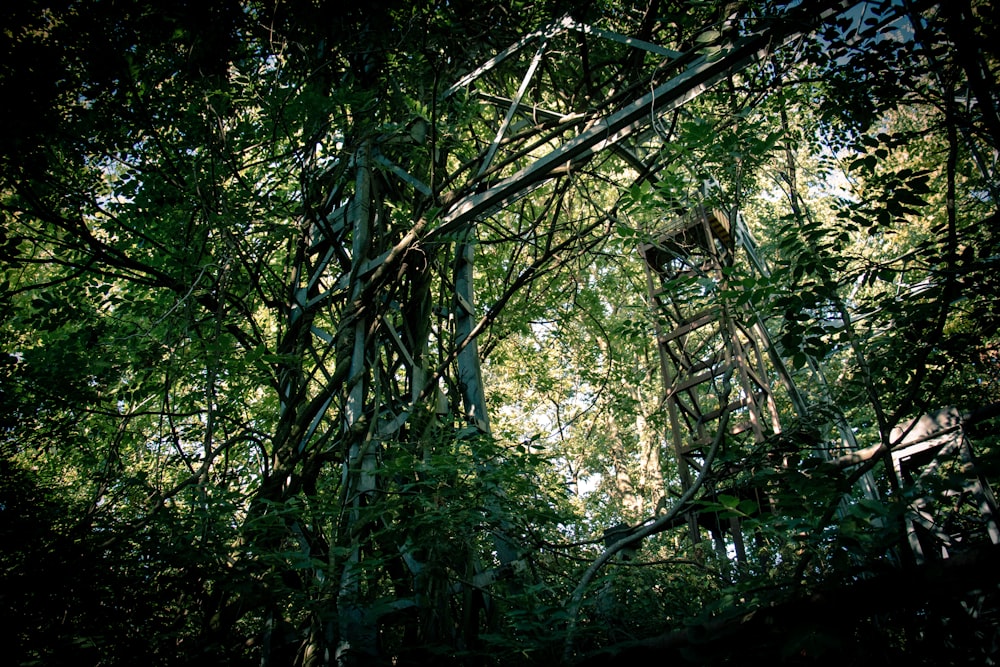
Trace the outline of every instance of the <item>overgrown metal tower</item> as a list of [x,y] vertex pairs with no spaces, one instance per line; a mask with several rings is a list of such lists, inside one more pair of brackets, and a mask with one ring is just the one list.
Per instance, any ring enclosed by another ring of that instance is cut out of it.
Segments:
[[713,442],[721,416],[730,415],[729,433],[751,432],[755,442],[762,442],[767,433],[780,432],[780,424],[764,358],[770,342],[762,338],[762,331],[746,324],[754,320],[749,312],[737,312],[718,294],[728,286],[724,269],[731,266],[735,249],[732,225],[724,212],[699,208],[687,215],[672,220],[656,241],[639,248],[645,262],[650,299],[656,307],[656,330],[664,392],[664,402],[670,419],[673,444],[685,490],[691,486],[691,469],[699,471],[705,448]]
[[[775,15],[745,17],[739,26],[722,19],[685,44],[666,47],[589,26],[568,17],[529,35],[482,63],[435,98],[442,106],[460,97],[478,129],[489,128],[458,160],[436,162],[446,147],[437,145],[435,113],[415,117],[351,150],[350,167],[356,175],[349,188],[332,191],[315,220],[300,262],[288,320],[288,348],[306,345],[318,363],[313,373],[281,378],[282,400],[311,391],[308,410],[282,412],[283,424],[295,437],[285,456],[289,471],[316,442],[342,453],[342,495],[351,504],[344,521],[346,563],[338,592],[344,645],[374,644],[374,637],[357,629],[365,626],[361,578],[365,547],[360,538],[366,502],[379,493],[376,474],[381,443],[402,440],[426,403],[433,403],[444,374],[454,380],[453,395],[461,398],[460,430],[490,433],[476,341],[496,313],[481,314],[474,285],[476,228],[481,222],[542,187],[562,192],[581,183],[573,178],[585,168],[600,173],[601,179],[657,181],[661,150],[670,140],[656,125],[707,89],[791,41],[820,28],[857,4],[854,0],[813,0],[774,8]],[[737,249],[739,231],[726,214],[699,209],[669,225],[643,252],[649,271],[650,292],[664,316],[658,333],[667,405],[684,488],[689,490],[721,421],[759,441],[780,430],[766,360],[773,350],[753,313],[735,312],[716,297]],[[582,98],[560,107],[560,95],[531,95],[544,87],[545,58],[575,57],[568,45],[585,39],[613,41],[618,49],[635,49],[641,65],[615,96]],[[494,548],[500,568],[475,565],[475,587],[486,586],[518,557],[518,549],[498,529]],[[421,203],[407,227],[393,224],[390,198]],[[416,581],[430,577],[417,555],[401,547],[398,556]],[[397,148],[404,143],[426,146],[420,163]],[[432,294],[447,294],[448,304],[433,304]],[[537,266],[525,267],[526,280]],[[335,356],[335,369],[324,367]]]
[[[772,381],[781,384],[794,411],[803,417],[807,410],[759,317],[749,302],[734,306],[732,298],[739,288],[729,283],[727,271],[742,250],[757,270],[763,269],[738,215],[734,223],[725,212],[698,206],[686,214],[668,219],[655,240],[638,248],[644,260],[650,302],[654,313],[663,390],[662,405],[669,418],[671,437],[682,493],[688,491],[705,467],[707,449],[719,438],[742,435],[757,446],[782,431]],[[985,543],[1000,544],[997,502],[988,481],[978,469],[964,425],[969,421],[952,408],[923,415],[896,427],[891,434],[891,471],[911,496],[904,522],[909,547],[917,562],[942,558]],[[731,518],[726,526],[712,517],[688,515],[692,540],[700,540],[699,525],[712,531],[717,543],[722,541],[721,531],[729,531],[738,559],[746,559],[739,523]],[[868,498],[878,497],[870,473],[861,479],[861,492]],[[759,495],[751,499],[763,509],[768,501]],[[816,453],[825,459],[832,458],[829,446]],[[852,439],[843,446],[848,452],[857,448]],[[813,373],[823,372],[814,364]]]
[[[769,368],[767,359],[772,348],[768,335],[748,303],[738,308],[721,294],[730,288],[726,268],[732,268],[740,232],[723,211],[698,207],[667,222],[656,240],[640,247],[646,272],[650,303],[653,307],[663,389],[662,404],[669,417],[671,440],[678,468],[682,494],[690,489],[706,463],[707,451],[719,437],[747,434],[755,445],[782,430],[770,378],[779,373],[787,387],[794,390],[783,367]],[[731,519],[728,526],[738,558],[745,559],[745,551],[737,522]],[[699,540],[696,518],[689,517],[692,540]],[[721,524],[713,527],[717,541],[721,541]]]

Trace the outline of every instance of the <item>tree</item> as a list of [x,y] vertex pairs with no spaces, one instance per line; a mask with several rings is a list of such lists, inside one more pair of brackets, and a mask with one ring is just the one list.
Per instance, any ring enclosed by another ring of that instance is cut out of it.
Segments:
[[[777,3],[382,3],[361,7],[233,2],[154,9],[130,3],[21,3],[6,12],[0,89],[6,100],[2,157],[3,269],[0,525],[5,536],[2,568],[17,663],[88,660],[286,664],[529,664],[564,660],[694,622],[717,629],[752,605],[781,605],[812,587],[874,576],[905,556],[900,526],[914,494],[892,472],[893,427],[925,412],[952,406],[969,415],[996,403],[996,181],[989,158],[998,148],[992,9],[979,2],[934,5],[816,1],[800,7]],[[759,254],[732,261],[721,284],[698,289],[772,331],[772,383],[799,392],[774,406],[783,427],[757,439],[730,433],[722,416],[693,487],[670,456],[655,335],[663,315],[650,306],[639,246],[656,242],[668,220],[701,205],[738,213],[760,241]],[[935,609],[917,601],[885,622],[899,635],[863,638],[895,657],[930,636],[912,617]],[[823,656],[832,627],[774,640],[790,655]],[[753,537],[751,553],[731,559],[718,517]],[[992,451],[987,419],[978,419],[980,461],[988,472]],[[857,490],[862,477],[879,497]]]

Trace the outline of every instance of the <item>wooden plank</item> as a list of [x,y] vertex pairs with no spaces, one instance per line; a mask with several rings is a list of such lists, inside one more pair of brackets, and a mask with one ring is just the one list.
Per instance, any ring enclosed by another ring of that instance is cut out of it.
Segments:
[[702,311],[695,315],[689,320],[665,334],[661,334],[658,338],[658,342],[662,345],[672,342],[678,338],[718,320],[719,312],[719,308],[712,308]]
[[678,393],[686,390],[720,376],[731,370],[731,365],[727,364],[721,364],[720,366],[710,369],[706,372],[700,373],[682,382],[673,389],[673,393]]

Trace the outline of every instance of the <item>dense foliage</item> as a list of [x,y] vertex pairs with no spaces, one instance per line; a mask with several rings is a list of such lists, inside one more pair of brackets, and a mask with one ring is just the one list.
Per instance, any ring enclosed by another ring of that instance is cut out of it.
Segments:
[[[1000,10],[991,2],[697,2],[693,0],[337,3],[232,1],[166,3],[20,0],[0,8],[0,142],[0,623],[13,664],[431,664],[496,665],[651,659],[683,663],[988,664],[1000,644],[996,527],[963,490],[974,468],[943,456],[924,478],[895,474],[891,453],[903,447],[898,427],[923,414],[950,414],[975,450],[975,478],[987,482],[1000,464],[994,420],[1000,400],[997,32]],[[773,389],[770,425],[730,428],[749,413],[728,408],[732,376],[700,391],[721,415],[691,470],[675,457],[675,443],[694,440],[666,415],[662,347],[665,322],[639,249],[661,245],[664,226],[704,208],[726,211],[739,242],[721,276],[667,282],[670,304],[716,306],[762,339],[760,370]],[[940,529],[911,550],[905,527],[919,509]],[[613,145],[596,131],[644,103]],[[694,71],[718,74],[664,105]],[[537,167],[555,154],[570,156],[546,171]]]

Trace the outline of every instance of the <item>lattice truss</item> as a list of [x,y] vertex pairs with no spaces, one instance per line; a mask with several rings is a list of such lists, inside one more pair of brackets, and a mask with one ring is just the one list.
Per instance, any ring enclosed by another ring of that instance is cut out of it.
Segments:
[[[290,297],[288,326],[279,354],[306,349],[316,363],[310,368],[290,368],[280,382],[286,406],[282,419],[293,447],[276,454],[276,473],[301,463],[339,461],[343,471],[342,495],[357,515],[367,494],[378,492],[375,473],[386,442],[417,442],[435,424],[449,424],[460,432],[490,432],[476,340],[514,295],[559,254],[565,256],[599,242],[614,204],[603,202],[593,184],[627,187],[638,180],[657,181],[674,116],[682,106],[721,80],[834,19],[858,3],[848,0],[816,0],[777,8],[772,16],[721,15],[699,32],[634,36],[615,32],[613,20],[598,29],[567,17],[516,42],[439,92],[409,119],[358,138],[339,138],[351,159],[331,165],[335,185],[313,210],[294,272],[298,286]],[[683,465],[695,466],[713,420],[728,410],[758,439],[778,428],[762,362],[766,345],[750,322],[726,313],[711,314],[712,328],[702,328],[692,304],[713,308],[707,294],[693,294],[681,313],[683,271],[714,277],[736,250],[733,237],[722,239],[704,215],[706,246],[681,233],[648,253],[663,288],[679,290],[658,302],[675,320],[661,333],[661,349],[673,371],[665,372],[675,427],[675,447]],[[485,234],[515,247],[507,276],[490,278],[488,303],[473,284],[476,239]],[[737,390],[725,402],[707,403],[702,381],[718,382],[732,372]],[[497,544],[500,561],[514,560],[513,549]],[[688,252],[712,245],[711,253]]]
[[[413,462],[427,462],[443,448],[470,450],[474,475],[497,463],[476,435],[491,433],[479,363],[478,338],[522,289],[564,257],[583,256],[605,238],[615,202],[604,199],[603,190],[659,179],[674,113],[716,83],[839,16],[857,3],[850,0],[812,0],[778,8],[769,16],[721,15],[699,32],[632,36],[615,31],[614,19],[597,28],[565,18],[516,42],[416,106],[411,119],[364,123],[357,136],[332,137],[341,156],[318,166],[303,228],[296,261],[288,268],[294,281],[277,355],[290,359],[278,381],[282,408],[268,484],[290,487],[330,463],[340,469],[338,524],[333,529],[344,563],[336,589],[341,637],[375,646],[365,604],[377,594],[367,583],[366,562],[378,546],[367,539],[385,519],[364,510],[377,495],[415,482]],[[722,266],[731,261],[740,240],[719,215],[701,213],[645,250],[652,292],[666,318],[659,335],[667,396],[685,488],[698,467],[715,420],[725,416],[759,440],[779,428],[763,359],[770,349],[751,318],[718,310],[710,295]],[[486,556],[470,555],[474,588],[486,586],[521,559],[515,531],[500,519],[490,528]],[[453,591],[439,570],[425,567],[403,520],[397,542],[386,547],[410,571],[418,591]],[[507,273],[473,285],[477,242],[508,247]],[[501,517],[502,489],[490,487],[484,501],[490,516]],[[628,31],[648,24],[631,20]]]
[[[431,108],[360,143],[352,153],[353,179],[341,179],[315,212],[309,243],[296,269],[299,287],[292,300],[288,346],[308,344],[317,363],[312,373],[284,379],[284,396],[307,390],[316,395],[302,430],[302,445],[319,432],[333,402],[340,399],[348,428],[366,413],[372,386],[394,394],[377,397],[386,413],[368,416],[382,434],[392,433],[406,422],[414,400],[433,397],[445,368],[455,363],[460,380],[451,397],[461,395],[466,419],[480,429],[488,429],[473,340],[496,313],[488,309],[477,316],[472,276],[472,242],[476,226],[504,224],[508,240],[520,238],[535,254],[543,240],[536,224],[530,233],[518,227],[517,220],[548,218],[553,225],[569,216],[562,205],[570,191],[578,193],[577,201],[594,201],[587,188],[594,178],[626,185],[638,178],[655,180],[672,112],[722,79],[845,11],[854,2],[819,0],[774,16],[723,16],[700,32],[676,35],[668,46],[563,19],[502,51],[440,93]],[[348,394],[339,399],[321,388],[333,387],[346,375]],[[469,128],[467,135],[446,134],[443,120]],[[522,265],[520,273],[538,268],[530,260]],[[403,211],[414,211],[414,219],[400,220]],[[578,82],[575,90],[565,90],[565,81]],[[319,391],[304,386],[318,379]],[[506,210],[502,223],[492,214]]]
[[659,239],[640,248],[645,261],[650,298],[657,311],[657,340],[664,386],[664,401],[670,420],[674,448],[684,491],[692,485],[692,471],[700,474],[706,448],[715,440],[720,420],[727,415],[727,432],[736,435],[747,432],[756,444],[782,429],[769,378],[780,373],[790,387],[790,380],[782,367],[768,368],[767,352],[771,345],[768,335],[748,305],[737,309],[719,296],[727,284],[724,268],[732,266],[735,248],[734,231],[727,213],[699,208],[667,225]]

